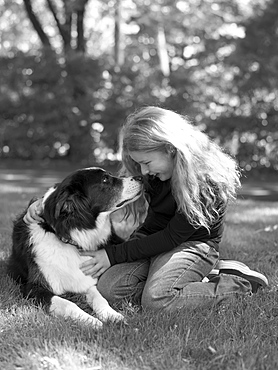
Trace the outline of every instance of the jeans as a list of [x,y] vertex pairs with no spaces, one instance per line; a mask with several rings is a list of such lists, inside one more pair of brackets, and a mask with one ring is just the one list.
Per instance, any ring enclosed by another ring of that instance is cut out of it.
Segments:
[[251,284],[246,280],[238,276],[222,274],[213,278],[208,282],[202,282],[203,278],[209,274],[218,261],[219,254],[214,248],[203,242],[191,241],[182,244],[169,252],[163,253],[154,257],[149,259],[115,265],[111,267],[99,278],[98,285],[98,289],[105,298],[111,303],[126,299],[131,300],[142,305],[143,307],[158,310],[172,311],[219,303],[225,299],[239,295],[250,295],[252,291]]

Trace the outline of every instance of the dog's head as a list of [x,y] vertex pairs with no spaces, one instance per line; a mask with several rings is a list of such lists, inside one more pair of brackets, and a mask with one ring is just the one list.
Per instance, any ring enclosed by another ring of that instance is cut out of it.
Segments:
[[142,192],[142,179],[140,176],[123,178],[113,176],[101,168],[93,167],[79,170],[69,175],[59,184],[52,188],[45,194],[44,201],[44,218],[49,225],[51,225],[59,237],[66,238],[71,238],[71,232],[74,228],[80,231],[91,230],[101,226],[99,221],[102,220],[114,211],[139,198]]

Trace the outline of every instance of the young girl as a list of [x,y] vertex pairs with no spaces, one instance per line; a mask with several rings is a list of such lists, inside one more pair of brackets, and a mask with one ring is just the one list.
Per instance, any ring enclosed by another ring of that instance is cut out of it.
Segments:
[[[99,277],[98,289],[110,303],[124,299],[131,299],[141,303],[143,307],[173,311],[210,303],[218,303],[226,298],[239,295],[247,295],[268,284],[265,276],[250,269],[240,262],[219,260],[219,246],[223,233],[225,215],[229,201],[235,199],[237,189],[240,185],[238,168],[234,160],[222,151],[218,145],[210,140],[208,136],[191,124],[187,118],[169,110],[151,106],[143,108],[129,116],[121,131],[122,164],[121,175],[143,175],[146,183],[146,197],[149,203],[147,216],[142,226],[131,236],[130,240],[118,245],[110,245],[96,252],[82,252],[83,255],[91,255],[91,259],[83,263],[80,268],[85,274]],[[26,222],[33,222],[36,217],[31,208],[26,217]]]

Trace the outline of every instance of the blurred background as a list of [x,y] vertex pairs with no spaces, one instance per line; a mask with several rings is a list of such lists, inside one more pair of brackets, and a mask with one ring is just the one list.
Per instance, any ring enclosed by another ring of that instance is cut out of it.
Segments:
[[119,128],[129,113],[144,105],[158,105],[187,115],[238,160],[245,173],[277,174],[278,165],[278,0],[39,0],[0,0],[0,157],[1,167],[21,166],[34,166],[62,168],[91,165],[112,166],[117,165],[119,158],[117,143]]

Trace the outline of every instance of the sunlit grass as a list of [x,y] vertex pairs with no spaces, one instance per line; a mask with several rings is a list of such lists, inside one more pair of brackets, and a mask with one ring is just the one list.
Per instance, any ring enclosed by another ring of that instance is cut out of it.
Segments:
[[[276,227],[278,220],[278,202],[258,202],[251,200],[240,200],[230,208],[227,216],[226,229],[221,246],[222,257],[240,260],[267,275],[270,283],[269,287],[250,297],[243,297],[226,302],[218,307],[205,307],[194,311],[188,310],[174,314],[166,314],[143,311],[138,306],[132,306],[125,302],[117,308],[122,311],[126,318],[127,324],[105,324],[102,331],[96,332],[88,325],[47,316],[42,309],[34,307],[30,301],[23,300],[18,287],[5,274],[5,264],[11,245],[12,220],[27,204],[30,197],[43,194],[45,187],[37,182],[35,187],[30,180],[29,185],[15,182],[12,190],[6,187],[0,201],[0,241],[1,245],[0,262],[0,368],[7,370],[21,369],[32,370],[44,369],[131,370],[182,370],[249,370],[260,369],[273,370],[278,368],[278,296],[277,292],[278,280],[278,231]],[[85,305],[81,299],[80,304]]]

